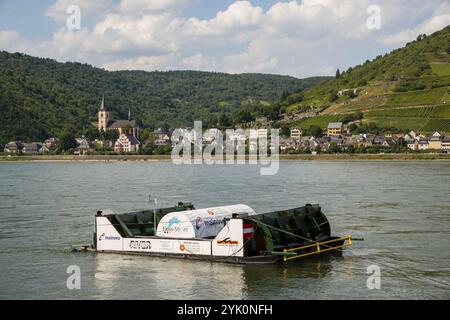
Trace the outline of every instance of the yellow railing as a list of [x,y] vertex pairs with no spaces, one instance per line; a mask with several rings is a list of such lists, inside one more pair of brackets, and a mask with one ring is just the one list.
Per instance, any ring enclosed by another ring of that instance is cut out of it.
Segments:
[[[299,247],[288,249],[283,249],[284,258],[283,256],[284,261],[300,258],[308,256],[322,253],[338,249],[352,245],[352,236],[348,235],[340,238],[329,240],[322,242],[318,242],[311,244]],[[308,253],[298,254],[294,256],[289,256],[288,252],[289,253],[309,248],[311,248],[316,246],[316,250]],[[343,245],[335,246],[329,246],[327,245],[340,241],[344,241]],[[327,249],[321,249],[320,246],[327,246]]]

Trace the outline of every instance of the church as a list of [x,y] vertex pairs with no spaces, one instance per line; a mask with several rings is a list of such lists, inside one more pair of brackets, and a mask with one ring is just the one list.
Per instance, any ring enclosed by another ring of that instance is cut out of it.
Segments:
[[118,130],[119,134],[130,135],[138,139],[139,140],[140,128],[136,120],[131,120],[131,111],[129,110],[128,120],[112,120],[109,113],[106,109],[104,101],[104,96],[102,96],[102,100],[101,105],[98,111],[98,130],[105,132],[108,130]]

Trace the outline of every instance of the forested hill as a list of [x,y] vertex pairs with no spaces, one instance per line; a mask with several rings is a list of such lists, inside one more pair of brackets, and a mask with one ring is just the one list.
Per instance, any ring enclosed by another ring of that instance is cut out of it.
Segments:
[[91,123],[95,121],[102,94],[105,94],[105,104],[112,113],[113,118],[127,118],[129,107],[132,112],[132,117],[139,120],[143,126],[153,127],[165,125],[171,126],[190,125],[196,120],[215,122],[221,117],[231,119],[242,109],[261,107],[278,99],[284,91],[294,92],[310,87],[318,83],[322,78],[297,79],[292,77],[262,74],[242,74],[234,75],[221,73],[190,71],[169,71],[165,72],[123,71],[111,72],[85,64],[75,63],[59,63],[53,60],[37,58],[18,53],[0,52],[0,144],[14,139],[31,140],[41,140],[49,136],[59,136],[63,131],[70,130],[79,134],[92,127]]

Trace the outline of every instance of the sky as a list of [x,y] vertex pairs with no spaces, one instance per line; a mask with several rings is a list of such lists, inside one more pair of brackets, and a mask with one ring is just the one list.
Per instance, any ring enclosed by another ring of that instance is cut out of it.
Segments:
[[450,0],[254,0],[248,1],[222,0],[0,0],[0,50],[11,52],[20,52],[40,57],[52,58],[62,62],[73,61],[91,64],[109,70],[197,70],[236,73],[266,73],[288,75],[300,78],[324,75],[334,75],[337,68],[344,70],[404,45],[421,34],[430,34],[450,24]]

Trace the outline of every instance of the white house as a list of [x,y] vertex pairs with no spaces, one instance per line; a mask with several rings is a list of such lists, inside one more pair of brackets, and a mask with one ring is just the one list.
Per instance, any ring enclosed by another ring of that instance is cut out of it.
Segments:
[[444,150],[450,151],[450,136],[445,136],[442,140],[441,146],[442,150],[443,150],[446,151]]
[[439,132],[435,132],[429,139],[429,143],[428,148],[431,149],[439,150],[442,149],[442,138],[443,138]]
[[408,149],[415,151],[417,151],[419,147],[419,143],[418,141],[413,139],[414,140],[409,140],[407,141],[407,145]]
[[417,134],[413,131],[411,131],[402,138],[407,142],[413,141],[417,139],[416,138]]
[[428,150],[429,146],[429,143],[427,139],[425,138],[423,139],[421,139],[418,143],[418,150]]
[[290,131],[290,137],[293,139],[300,139],[303,133],[303,130],[299,128],[292,128]]
[[138,152],[141,144],[139,140],[134,136],[133,135],[129,135],[121,134],[115,143],[114,147],[114,151],[117,153],[124,152]]
[[268,132],[267,128],[259,128],[261,129],[257,129],[257,135],[258,139],[261,138],[268,138]]

